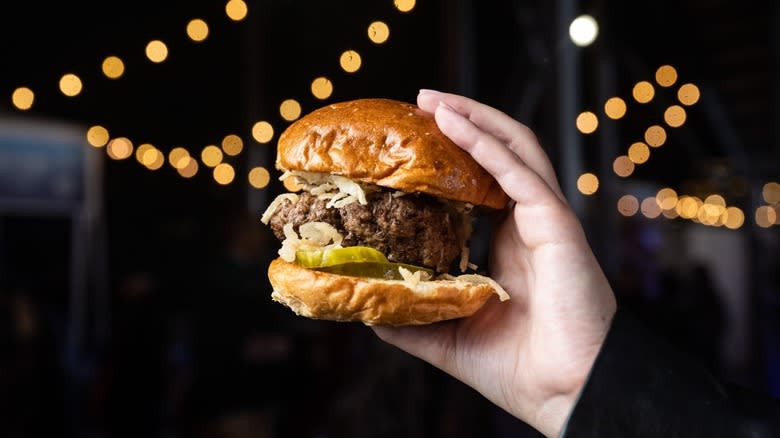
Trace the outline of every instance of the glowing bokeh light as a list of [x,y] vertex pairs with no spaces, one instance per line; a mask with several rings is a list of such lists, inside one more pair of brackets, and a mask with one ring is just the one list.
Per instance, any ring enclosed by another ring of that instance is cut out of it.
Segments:
[[106,145],[110,139],[109,131],[104,127],[99,125],[91,126],[87,131],[86,136],[87,141],[91,146],[96,147],[102,147]]
[[408,12],[412,10],[415,6],[416,2],[415,0],[394,0],[394,7],[401,12]]
[[107,146],[106,151],[109,157],[115,160],[123,160],[129,157],[133,154],[133,144],[128,138],[124,137],[120,137],[112,139],[108,142]]
[[31,108],[34,102],[34,92],[30,88],[24,87],[18,87],[12,94],[12,102],[15,107],[20,110],[27,110]]
[[160,169],[163,165],[165,161],[164,155],[159,149],[153,148],[145,152],[143,156],[143,163],[148,169],[152,170],[156,170]]
[[235,170],[230,164],[226,163],[222,163],[213,168],[213,177],[217,183],[223,185],[227,185],[231,183],[235,177]]
[[619,119],[625,116],[627,110],[627,106],[625,102],[622,98],[618,97],[612,97],[605,102],[604,109],[607,116],[612,119],[615,120]]
[[251,186],[255,188],[260,189],[265,187],[269,184],[270,180],[270,173],[266,168],[262,167],[255,167],[250,170],[248,175],[248,179]]
[[237,135],[233,134],[229,134],[223,138],[221,145],[224,153],[231,156],[235,156],[241,153],[243,149],[244,144],[242,139]]
[[707,225],[714,225],[718,222],[720,215],[715,216],[710,214],[710,210],[707,208],[706,204],[702,204],[699,208],[696,215],[695,220],[702,224]]
[[658,205],[662,210],[669,210],[674,209],[678,201],[678,196],[675,190],[668,188],[661,188],[657,193],[655,198]]
[[287,191],[292,192],[296,192],[301,190],[303,186],[302,185],[298,183],[297,179],[294,177],[288,177],[283,180],[283,184]]
[[732,206],[727,208],[724,214],[725,216],[723,222],[726,227],[733,230],[741,227],[744,223],[745,218],[744,213],[741,209]]
[[698,212],[700,207],[704,203],[699,198],[690,196],[682,196],[678,198],[678,202],[675,208],[680,216],[686,219],[691,219],[695,218]]
[[631,161],[636,164],[642,164],[648,161],[650,156],[650,149],[645,143],[641,142],[635,142],[629,147],[628,152],[628,156]]
[[647,128],[644,138],[646,144],[652,147],[659,147],[663,145],[667,140],[667,136],[666,132],[664,128],[658,125],[654,125]]
[[594,42],[598,35],[599,29],[597,21],[591,15],[580,15],[572,21],[569,27],[569,36],[572,42],[576,45],[582,47],[588,46]]
[[169,152],[168,157],[168,161],[170,165],[176,169],[179,169],[183,167],[188,164],[188,160],[190,156],[189,152],[185,148],[181,147],[175,147]]
[[598,119],[594,112],[586,111],[579,114],[576,119],[576,126],[578,130],[584,134],[590,134],[595,132],[598,126]]
[[206,166],[210,167],[214,167],[221,163],[223,158],[223,154],[222,150],[218,147],[214,145],[207,145],[201,152],[201,160]]
[[640,205],[640,210],[645,217],[652,219],[656,218],[661,215],[661,209],[656,201],[656,197],[648,197],[643,199]]
[[252,130],[252,135],[255,140],[259,143],[264,144],[269,142],[273,139],[274,131],[272,125],[266,121],[258,121],[253,125]]
[[634,216],[638,212],[639,208],[639,204],[638,200],[635,196],[631,195],[624,195],[617,201],[617,209],[620,214],[627,217]]
[[387,24],[381,21],[374,21],[369,25],[368,29],[368,33],[369,39],[373,42],[377,44],[381,44],[387,41],[389,37],[390,30]]
[[627,177],[631,175],[635,170],[635,166],[633,162],[625,155],[621,155],[616,158],[613,162],[613,170],[615,174],[621,177]]
[[314,96],[318,99],[322,100],[326,99],[330,97],[333,91],[333,84],[328,78],[324,77],[318,77],[312,81],[311,86],[311,91]]
[[59,88],[62,93],[68,97],[72,97],[77,95],[81,93],[83,86],[81,79],[76,75],[72,73],[67,73],[60,78],[59,84]]
[[656,81],[660,86],[665,87],[669,87],[676,83],[678,77],[676,69],[670,65],[663,65],[656,70],[655,77]]
[[151,163],[153,157],[150,155],[149,157],[150,161],[148,164],[145,160],[148,152],[155,148],[154,146],[148,143],[145,143],[140,145],[136,148],[135,155],[136,160],[142,165],[146,166]]
[[776,182],[770,182],[765,184],[762,188],[762,196],[765,202],[769,204],[775,204],[780,203],[780,185]]
[[300,104],[296,100],[292,99],[287,99],[282,102],[279,109],[281,117],[287,121],[291,121],[295,120],[300,117],[302,110]]
[[687,117],[686,112],[684,108],[678,105],[672,105],[665,110],[664,116],[664,120],[668,126],[675,128],[682,126],[685,122]]
[[700,97],[700,91],[698,87],[693,84],[689,83],[681,86],[677,93],[678,99],[683,105],[690,106],[695,104],[699,101]]
[[186,27],[186,33],[190,39],[196,42],[202,42],[207,38],[209,33],[209,29],[208,25],[204,20],[200,19],[194,19],[189,21]]
[[655,95],[655,91],[653,86],[650,82],[646,81],[640,81],[634,85],[632,91],[632,95],[635,100],[639,103],[648,103],[653,99]]
[[148,43],[145,49],[145,54],[149,60],[155,63],[160,63],[166,60],[168,56],[168,49],[165,43],[159,40],[153,40]]
[[[726,204],[725,200],[723,196],[718,194],[712,194],[707,196],[704,200],[704,204],[714,206],[721,210],[725,209]],[[717,213],[720,214],[720,211]]]
[[119,57],[115,56],[109,56],[104,59],[101,67],[103,74],[110,79],[118,79],[124,74],[125,70],[125,66],[123,61]]
[[758,226],[764,228],[770,227],[776,223],[777,218],[777,214],[775,210],[770,206],[763,205],[757,208],[755,212],[755,221]]
[[357,51],[351,50],[345,50],[340,57],[340,65],[343,70],[349,73],[353,73],[359,70],[361,66],[362,62],[361,57]]
[[177,168],[177,172],[184,178],[190,178],[197,174],[198,168],[198,161],[191,157],[187,157],[183,162],[184,163],[181,167]]
[[576,184],[578,189],[582,194],[587,195],[591,195],[595,193],[598,189],[599,185],[599,181],[597,176],[592,173],[583,173],[577,180]]
[[247,16],[248,12],[248,7],[246,3],[242,0],[231,0],[227,2],[225,7],[225,11],[228,17],[232,20],[237,21],[241,21]]

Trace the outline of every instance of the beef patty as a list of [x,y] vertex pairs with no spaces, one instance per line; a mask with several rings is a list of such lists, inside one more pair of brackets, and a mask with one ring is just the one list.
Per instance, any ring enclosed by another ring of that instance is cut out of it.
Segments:
[[339,208],[326,208],[327,200],[319,199],[307,192],[302,192],[296,204],[287,199],[277,208],[270,220],[270,225],[275,235],[280,241],[284,239],[283,225],[292,223],[297,233],[299,225],[315,221],[327,222],[336,228],[344,237],[343,246],[367,246],[375,248],[385,254],[389,260],[428,267],[440,272],[448,272],[453,262],[458,259],[468,237],[462,230],[463,215],[450,206],[430,196],[411,194],[395,197],[385,190],[367,194],[367,206],[355,202]]

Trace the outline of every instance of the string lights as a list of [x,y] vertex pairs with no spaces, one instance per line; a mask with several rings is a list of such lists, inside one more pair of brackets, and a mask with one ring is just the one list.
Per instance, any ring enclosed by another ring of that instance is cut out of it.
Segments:
[[[204,146],[198,154],[192,154],[183,146],[177,146],[171,149],[166,156],[162,149],[150,143],[143,143],[136,147],[130,138],[122,136],[112,137],[106,127],[99,125],[89,127],[86,133],[87,143],[96,148],[104,148],[108,157],[115,160],[124,160],[134,156],[137,162],[152,171],[160,170],[166,163],[184,178],[192,178],[200,171],[201,165],[211,170],[214,181],[221,185],[229,185],[235,180],[236,172],[234,167],[224,160],[240,155],[245,149],[244,140],[237,134],[226,134],[218,145],[212,144]],[[110,55],[102,60],[101,70],[106,79],[117,80],[125,74],[125,62],[117,55]],[[164,41],[155,39],[148,42],[145,47],[146,58],[153,63],[164,63],[169,57],[169,47]],[[270,122],[260,119],[251,126],[251,136],[258,144],[267,144],[273,140],[276,130]],[[25,86],[20,86],[13,91],[11,102],[18,110],[25,111],[31,109],[35,101],[35,91]],[[209,34],[209,24],[199,17],[188,21],[185,31],[189,39],[196,43],[206,40]],[[74,73],[67,73],[60,78],[59,89],[65,96],[74,97],[81,93],[83,86],[81,78]],[[325,100],[332,96],[334,85],[330,78],[319,76],[310,83],[310,92],[316,99]],[[357,73],[362,65],[362,57],[356,50],[348,49],[340,53],[339,64],[344,72]],[[384,21],[372,21],[367,28],[367,36],[374,44],[384,44],[390,37],[390,28]],[[244,20],[250,11],[244,0],[228,0],[225,5],[225,14],[231,20],[237,22]],[[299,118],[302,112],[301,105],[297,100],[290,98],[282,101],[278,107],[279,114],[288,123]],[[258,190],[267,187],[270,181],[270,171],[263,167],[255,167],[249,170],[247,177],[250,185]],[[414,9],[416,0],[394,0],[394,6],[399,12],[408,13]],[[291,178],[283,181],[288,190],[298,190]]]
[[[218,144],[208,144],[193,154],[185,146],[175,146],[166,155],[162,149],[150,143],[142,143],[136,147],[130,138],[123,136],[112,137],[107,128],[96,124],[87,130],[86,137],[89,144],[97,148],[103,148],[111,159],[124,160],[134,157],[137,162],[152,172],[161,169],[166,163],[183,178],[193,178],[201,169],[209,169],[216,184],[228,185],[235,181],[236,169],[225,160],[239,155],[246,149],[244,140],[238,134],[226,134]],[[702,199],[693,195],[678,195],[672,188],[663,188],[655,195],[640,200],[632,195],[624,195],[617,201],[617,210],[621,215],[630,216],[640,213],[649,218],[687,219],[701,224],[738,229],[743,225],[746,216],[738,207],[728,205],[720,194],[711,194]],[[616,157],[613,162],[613,172],[621,178],[631,177],[637,167],[649,161],[655,149],[662,147],[668,139],[668,128],[679,128],[687,122],[687,108],[696,104],[701,98],[699,87],[692,83],[684,83],[676,89],[677,103],[668,106],[663,113],[663,124],[648,125],[641,139],[637,139],[630,144],[625,154]],[[643,80],[635,83],[631,91],[631,98],[638,104],[650,103],[657,94],[656,87],[671,88],[678,83],[677,69],[670,65],[662,65],[655,72],[654,82]],[[754,220],[760,227],[780,225],[780,184],[775,182],[764,185],[763,196],[765,203],[755,210]],[[115,80],[122,78],[125,72],[125,62],[115,54],[102,59],[101,70],[106,79]],[[77,74],[69,72],[60,77],[58,85],[61,93],[69,97],[77,97],[85,86]],[[278,130],[269,121],[259,120],[251,126],[251,137],[259,144],[270,143]],[[20,111],[30,110],[35,102],[35,92],[27,86],[21,86],[12,91],[11,102]],[[628,104],[622,97],[614,96],[604,102],[603,115],[612,120],[620,120],[627,114]],[[318,75],[310,82],[310,92],[317,100],[326,100],[333,94],[334,84],[330,78]],[[339,65],[345,73],[356,73],[362,68],[362,57],[355,49],[346,48],[339,56]],[[209,37],[209,24],[200,17],[189,21],[186,26],[186,33],[191,42],[200,43]],[[160,40],[150,40],[145,47],[146,58],[153,63],[164,63],[169,55],[168,45]],[[390,28],[384,21],[373,21],[366,27],[366,36],[375,44],[384,44],[390,38]],[[289,123],[298,119],[303,112],[298,100],[289,97],[278,104],[280,117]],[[599,116],[593,111],[584,111],[576,118],[576,127],[582,134],[592,134],[599,128]],[[247,179],[252,188],[263,189],[269,185],[271,174],[265,167],[254,167],[248,171]],[[228,19],[238,22],[243,20],[249,12],[247,4],[242,0],[228,0],[224,8]],[[599,190],[599,179],[594,173],[586,172],[577,179],[577,187],[583,195],[593,195]],[[395,0],[394,5],[399,12],[408,13],[415,7],[415,0]],[[299,189],[290,178],[284,181],[287,190],[294,191]]]
[[[738,207],[728,205],[722,195],[715,193],[707,195],[704,199],[694,195],[679,195],[671,188],[662,188],[655,195],[640,199],[630,194],[622,195],[617,202],[617,211],[624,216],[633,216],[639,214],[651,219],[662,217],[669,219],[684,219],[710,226],[738,229],[744,225],[745,213]],[[633,175],[636,167],[645,163],[651,158],[652,151],[663,146],[668,140],[667,128],[679,128],[687,122],[687,108],[697,104],[701,96],[699,87],[691,82],[679,86],[676,92],[677,103],[668,106],[663,113],[664,125],[656,124],[647,127],[642,138],[630,144],[626,153],[615,158],[613,162],[613,172],[622,179]],[[678,81],[677,69],[670,65],[662,65],[655,72],[655,83],[645,80],[635,82],[630,95],[637,104],[650,103],[656,96],[656,86],[667,88],[673,87]],[[780,224],[780,184],[772,182],[764,185],[763,196],[766,203],[755,210],[754,219],[757,225],[764,228]],[[591,134],[599,128],[599,117],[593,111],[583,111],[576,118],[575,125],[582,134]],[[624,117],[627,111],[626,100],[616,96],[608,99],[604,104],[604,114],[614,121]],[[582,194],[588,196],[597,193],[599,185],[598,177],[589,171],[578,177],[577,188]]]
[[776,225],[780,225],[780,183],[774,182],[767,182],[762,189],[762,199],[766,204],[757,207],[755,214],[755,221],[760,227],[767,228]]

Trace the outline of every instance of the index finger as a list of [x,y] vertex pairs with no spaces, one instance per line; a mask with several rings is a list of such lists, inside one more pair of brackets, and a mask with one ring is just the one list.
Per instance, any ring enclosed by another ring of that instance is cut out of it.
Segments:
[[499,140],[481,129],[468,119],[451,108],[447,104],[440,102],[434,113],[437,124],[443,133],[459,146],[471,155],[474,159],[494,177],[508,195],[520,205],[535,206],[561,202],[555,191],[545,182],[543,178],[528,166]]
[[444,102],[449,107],[469,120],[480,129],[493,136],[501,142],[531,169],[538,174],[561,200],[565,200],[553,168],[546,153],[545,153],[531,129],[515,120],[506,114],[494,108],[463,96],[424,89],[419,92],[417,101],[420,108],[431,113],[435,112],[440,102]]

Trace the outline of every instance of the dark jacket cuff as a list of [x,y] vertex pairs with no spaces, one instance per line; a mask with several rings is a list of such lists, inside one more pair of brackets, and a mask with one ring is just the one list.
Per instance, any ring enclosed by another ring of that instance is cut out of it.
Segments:
[[732,392],[721,384],[703,367],[652,333],[625,310],[619,309],[614,318],[610,330],[583,389],[562,431],[561,438],[596,437],[606,438],[613,437],[761,437],[780,436],[780,405],[777,400],[768,396]]

